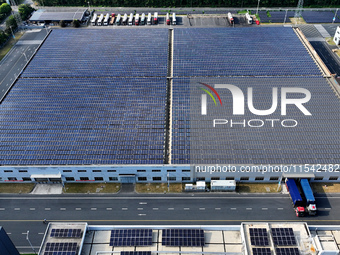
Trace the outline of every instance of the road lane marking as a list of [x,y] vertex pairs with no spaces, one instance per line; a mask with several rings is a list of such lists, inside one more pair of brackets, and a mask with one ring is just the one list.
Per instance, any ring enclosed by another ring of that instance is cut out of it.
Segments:
[[262,208],[262,210],[268,210],[268,208]]
[[112,208],[106,208],[107,211],[112,211]]
[[277,210],[283,210],[283,208],[277,208]]
[[32,211],[35,211],[35,208],[31,208],[28,210]]
[[45,211],[50,211],[52,209],[50,208],[45,208]]
[[82,208],[75,208],[76,211],[78,211],[82,210]]
[[143,210],[143,208],[137,208],[137,210]]
[[96,208],[91,208],[91,211],[96,211],[98,209]]
[[252,208],[246,208],[246,210],[252,210]]
[[122,208],[122,210],[128,210],[128,208]]
[[148,203],[146,202],[139,202],[140,205],[146,205]]
[[174,210],[174,208],[168,208],[168,210]]
[[0,211],[4,211],[6,209],[4,208],[0,208]]
[[20,208],[14,208],[14,210],[19,211],[20,211]]
[[65,208],[60,208],[60,210],[65,211],[67,209]]
[[159,210],[159,208],[153,208],[153,210]]
[[236,210],[236,208],[230,208],[230,210]]
[[190,208],[184,208],[184,210],[190,210]]
[[215,210],[221,210],[221,208],[215,208]]
[[146,216],[146,214],[138,214],[138,216]]
[[199,208],[199,210],[205,210],[205,208]]
[[44,235],[44,233],[38,233],[38,235]]

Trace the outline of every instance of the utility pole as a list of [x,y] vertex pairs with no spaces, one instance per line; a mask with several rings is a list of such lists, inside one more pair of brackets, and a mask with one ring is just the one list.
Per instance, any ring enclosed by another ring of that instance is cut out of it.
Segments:
[[295,19],[296,25],[297,23],[297,19],[300,19],[302,11],[303,5],[303,0],[299,0],[298,5],[296,9],[294,17]]
[[256,15],[258,15],[259,6],[260,2],[260,0],[258,0],[257,10],[256,11]]

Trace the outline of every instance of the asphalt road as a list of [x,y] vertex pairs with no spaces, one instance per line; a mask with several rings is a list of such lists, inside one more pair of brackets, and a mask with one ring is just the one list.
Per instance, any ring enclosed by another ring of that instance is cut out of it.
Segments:
[[181,225],[224,225],[228,224],[237,225],[245,221],[306,221],[310,224],[340,224],[340,217],[338,213],[340,209],[339,197],[317,197],[317,203],[320,210],[318,216],[314,217],[297,218],[294,214],[289,195],[249,195],[229,194],[225,195],[213,194],[196,194],[192,195],[187,194],[175,196],[171,195],[155,196],[142,195],[118,196],[90,196],[80,195],[76,197],[64,195],[60,196],[36,196],[30,195],[0,196],[0,225],[4,227],[12,240],[21,252],[30,251],[26,237],[26,231],[30,231],[29,237],[34,247],[38,248],[42,240],[46,226],[42,221],[45,217],[48,221],[78,221],[87,222],[92,225]]
[[30,30],[26,31],[19,41],[15,44],[7,55],[1,60],[0,65],[0,101],[6,93],[11,87],[16,78],[19,76],[22,70],[30,58],[35,52],[39,45],[47,34],[46,29],[42,30]]

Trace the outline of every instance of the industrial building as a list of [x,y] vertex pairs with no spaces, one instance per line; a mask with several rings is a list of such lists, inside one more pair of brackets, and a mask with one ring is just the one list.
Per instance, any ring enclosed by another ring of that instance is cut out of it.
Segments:
[[[340,103],[335,81],[316,57],[299,30],[291,27],[273,26],[267,27],[223,28],[174,28],[116,29],[52,30],[37,52],[0,105],[0,174],[2,182],[64,182],[87,181],[110,182],[187,182],[221,180],[277,182],[289,174],[302,175],[314,181],[338,181],[340,156],[337,150],[340,142],[339,133]],[[244,109],[240,112],[233,112],[233,94],[217,86],[219,84],[230,84],[248,99],[252,96],[252,103],[243,102]],[[291,103],[283,104],[283,99],[305,101],[298,107]],[[202,104],[204,98],[206,103],[204,115]],[[91,44],[89,38],[95,39]]]
[[312,255],[325,254],[339,254],[340,238],[340,226],[309,226],[303,222],[286,223],[282,222],[245,222],[240,225],[220,226],[203,226],[199,225],[185,226],[113,226],[87,225],[87,223],[73,223],[53,222],[48,225],[40,248],[39,255],[49,255],[56,251],[62,252],[66,250],[71,254],[80,255],[113,254],[191,254],[236,254],[255,255],[259,254],[290,255],[308,254]]

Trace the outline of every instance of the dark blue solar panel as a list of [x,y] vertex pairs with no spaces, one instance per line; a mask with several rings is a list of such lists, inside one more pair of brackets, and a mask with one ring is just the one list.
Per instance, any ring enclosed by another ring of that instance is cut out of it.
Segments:
[[67,78],[61,79],[37,78],[25,79],[21,78],[15,85],[0,107],[0,122],[1,130],[0,145],[8,145],[0,148],[5,153],[0,158],[0,164],[48,165],[63,164],[163,164],[164,145],[166,94],[166,78],[97,78],[77,79]]
[[206,28],[174,29],[174,76],[192,77],[195,76],[222,76],[281,75],[297,76],[306,75],[320,75],[320,71],[292,29],[284,27],[246,27],[238,29],[226,28]]
[[152,244],[152,229],[116,229],[111,231],[110,244],[110,246],[151,246]]
[[132,30],[128,29],[94,30],[78,30],[74,29],[66,30],[61,30],[55,29],[52,32],[39,50],[22,75],[22,77],[119,77],[143,77],[158,76],[167,77],[168,29],[152,29]]
[[334,16],[335,18],[334,24],[335,23],[339,23],[340,21],[339,17],[334,15],[336,14],[332,11],[310,11],[306,10],[301,13],[303,18],[306,22],[307,23],[332,23],[333,21]]
[[162,245],[167,246],[176,246],[197,247],[204,246],[205,242],[204,235],[204,230],[200,229],[163,229],[162,232]]
[[[261,164],[265,162],[269,164],[326,164],[340,162],[340,157],[336,149],[340,141],[338,134],[340,130],[338,123],[340,118],[340,102],[324,78],[315,76],[316,77],[240,77],[218,78],[175,78],[173,84],[172,153],[172,164],[211,164],[215,163],[224,164]],[[269,109],[272,102],[272,88],[291,87],[300,87],[308,89],[312,96],[311,100],[306,104],[306,108],[311,112],[313,116],[305,116],[295,107],[290,107],[286,116],[281,116],[280,108],[270,115],[270,119],[294,119],[298,120],[298,125],[294,130],[277,125],[274,129],[269,125],[259,128],[231,128],[230,123],[214,129],[212,127],[212,119],[233,119],[239,121],[253,119],[266,119],[261,116],[257,116],[248,111],[246,106],[245,116],[233,116],[231,111],[233,98],[231,94],[222,89],[216,89],[221,97],[224,107],[216,106],[212,99],[208,97],[208,114],[202,117],[200,113],[201,107],[200,97],[204,92],[197,87],[203,86],[198,82],[202,82],[212,86],[216,84],[232,84],[239,87],[246,96],[248,87],[253,87],[255,109]]]
[[78,243],[72,242],[74,243],[69,242],[57,243],[48,242],[50,243],[46,243],[45,252],[44,250],[44,255],[76,255],[78,252],[79,248],[77,244]]

